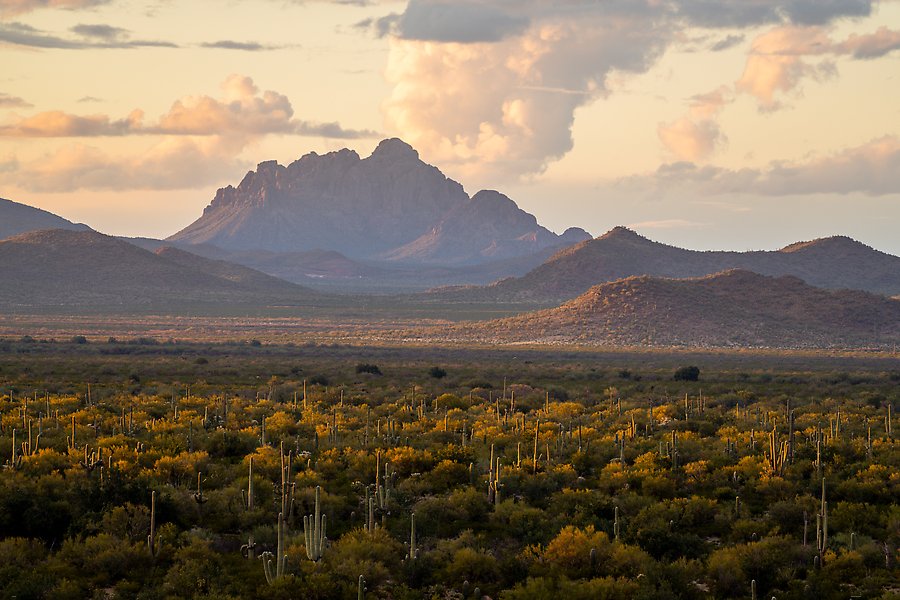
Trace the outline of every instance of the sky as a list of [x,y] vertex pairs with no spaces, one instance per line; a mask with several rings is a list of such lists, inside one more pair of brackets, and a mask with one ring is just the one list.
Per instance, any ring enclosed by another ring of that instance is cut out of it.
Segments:
[[401,137],[471,194],[485,188],[501,190],[557,233],[576,225],[597,236],[617,225],[627,225],[653,239],[695,249],[775,249],[795,241],[844,234],[895,255],[900,249],[900,0],[0,0],[0,197],[35,206],[115,235],[166,237],[197,219],[219,187],[236,183],[259,162],[274,159],[285,165],[305,154],[351,147],[366,157],[383,137]]

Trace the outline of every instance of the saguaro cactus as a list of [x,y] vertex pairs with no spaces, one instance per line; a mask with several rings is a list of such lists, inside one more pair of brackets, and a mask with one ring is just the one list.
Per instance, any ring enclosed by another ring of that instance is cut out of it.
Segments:
[[147,539],[148,545],[151,555],[155,558],[157,553],[156,542],[155,520],[156,508],[155,510],[156,500],[156,491],[151,491],[151,502],[150,525],[150,532]]
[[411,513],[410,518],[410,534],[409,551],[406,557],[409,560],[413,560],[418,558],[419,552],[417,548],[416,539],[415,513]]
[[264,572],[267,581],[270,585],[284,576],[287,558],[284,552],[284,513],[279,513],[278,517],[276,554],[274,557],[274,571],[273,568],[273,556],[271,552],[265,552],[260,556],[263,562]]
[[304,532],[307,557],[313,561],[317,561],[321,559],[323,555],[325,547],[326,525],[326,516],[321,514],[320,497],[320,487],[317,486],[315,492],[315,507],[313,515],[304,516]]
[[620,535],[619,509],[616,505],[614,508],[614,540],[618,542]]

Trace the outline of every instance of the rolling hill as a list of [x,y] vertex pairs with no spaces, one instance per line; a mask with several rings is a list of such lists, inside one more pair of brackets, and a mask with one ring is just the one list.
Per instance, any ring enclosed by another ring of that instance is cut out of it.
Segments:
[[52,213],[8,200],[0,198],[0,240],[13,236],[32,231],[51,229],[67,229],[81,231],[90,230],[86,225],[73,223]]
[[313,301],[321,296],[315,292],[239,266],[210,260],[173,249],[165,249],[154,253],[118,239],[91,231],[73,231],[57,229],[27,233],[0,241],[0,280],[5,282],[0,288],[0,304],[10,307],[68,307],[113,306],[127,308],[153,306],[182,306],[194,303],[236,304],[299,303]]
[[814,286],[832,289],[858,289],[889,296],[900,294],[900,258],[881,252],[854,240],[842,236],[797,243],[776,251],[731,252],[725,251],[696,251],[679,248],[652,241],[624,227],[617,227],[604,235],[564,249],[522,277],[504,279],[488,286],[438,289],[427,295],[435,300],[465,302],[509,302],[549,306],[572,299],[597,284],[632,276],[646,275],[673,278],[699,277],[730,269],[743,269],[766,275],[793,275]]
[[466,324],[426,333],[422,337],[482,342],[654,346],[806,348],[889,347],[900,342],[900,302],[861,291],[827,290],[810,286],[794,276],[769,277],[742,270],[731,270],[701,278],[671,279],[646,276],[631,277],[595,286],[580,296],[558,307],[498,320]]

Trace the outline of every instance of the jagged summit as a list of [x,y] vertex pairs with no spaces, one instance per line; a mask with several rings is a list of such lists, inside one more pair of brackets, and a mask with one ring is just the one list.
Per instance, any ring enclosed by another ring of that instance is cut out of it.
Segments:
[[390,138],[381,141],[372,153],[371,157],[376,158],[391,159],[395,160],[412,159],[419,160],[419,154],[411,145],[398,138]]
[[576,231],[563,238],[540,226],[533,215],[521,210],[512,200],[496,191],[483,191],[470,198],[460,184],[448,178],[436,168],[421,161],[417,151],[401,139],[393,138],[381,141],[369,157],[362,160],[356,152],[346,149],[321,155],[309,153],[285,167],[273,161],[262,162],[236,186],[222,187],[197,221],[168,239],[183,244],[212,244],[230,251],[304,252],[315,249],[333,250],[355,259],[372,259],[449,265],[482,263],[492,260],[521,257],[563,246],[580,237]]

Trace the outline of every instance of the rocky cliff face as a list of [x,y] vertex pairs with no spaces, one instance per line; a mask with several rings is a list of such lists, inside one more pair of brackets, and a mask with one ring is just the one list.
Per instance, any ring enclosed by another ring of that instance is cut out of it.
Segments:
[[220,189],[199,220],[169,239],[180,243],[211,243],[229,250],[259,249],[280,252],[301,252],[316,249],[334,250],[355,258],[376,258],[410,262],[451,264],[470,263],[525,255],[548,247],[559,246],[579,235],[563,238],[538,225],[534,217],[518,208],[513,201],[495,192],[483,192],[470,199],[461,186],[421,160],[413,148],[397,138],[382,141],[370,156],[362,160],[356,152],[347,149],[323,155],[309,153],[286,167],[272,161],[262,163],[237,186]]

